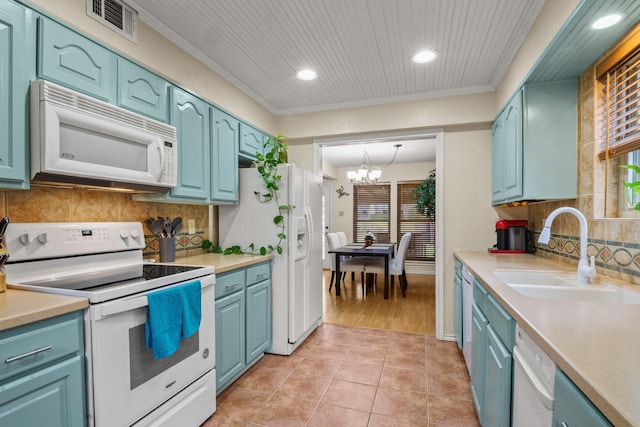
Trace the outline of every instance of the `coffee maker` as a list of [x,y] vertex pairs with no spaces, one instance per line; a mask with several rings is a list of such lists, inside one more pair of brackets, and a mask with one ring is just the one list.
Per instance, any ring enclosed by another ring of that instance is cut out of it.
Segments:
[[497,236],[497,243],[488,251],[494,253],[524,253],[535,250],[534,244],[528,245],[532,235],[528,229],[528,220],[513,220],[497,219],[495,229]]

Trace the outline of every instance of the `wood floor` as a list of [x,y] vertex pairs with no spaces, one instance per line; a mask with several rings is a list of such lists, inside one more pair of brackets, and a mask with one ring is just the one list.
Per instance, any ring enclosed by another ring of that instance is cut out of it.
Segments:
[[363,298],[359,274],[356,274],[356,280],[352,281],[348,272],[341,286],[341,297],[335,297],[335,284],[330,293],[328,289],[331,276],[331,270],[324,270],[324,323],[348,326],[366,327],[407,332],[421,333],[435,335],[435,275],[407,274],[407,278],[409,285],[406,298],[402,296],[397,277],[394,288],[390,289],[390,295],[388,300],[384,299],[384,283],[382,275],[379,275],[375,290],[369,290],[368,294]]

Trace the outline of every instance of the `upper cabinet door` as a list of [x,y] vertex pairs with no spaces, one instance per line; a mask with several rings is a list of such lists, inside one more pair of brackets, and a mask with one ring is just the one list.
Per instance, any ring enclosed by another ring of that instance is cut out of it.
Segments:
[[118,105],[136,112],[163,122],[167,122],[168,113],[167,94],[169,85],[167,81],[147,70],[123,58],[118,58]]
[[30,10],[9,1],[1,0],[0,5],[0,187],[19,189],[29,188],[29,164],[27,156],[29,115],[27,102],[29,87],[29,80],[35,77],[35,34],[34,19]]
[[239,121],[231,116],[215,108],[211,108],[212,114],[212,133],[211,156],[211,184],[212,192],[211,196],[214,201],[238,201],[238,165]]
[[504,158],[503,181],[505,198],[509,199],[522,196],[523,192],[523,173],[522,169],[523,161],[523,153],[522,149],[523,143],[522,122],[523,118],[522,109],[522,91],[520,90],[515,95],[506,107],[504,111],[504,138],[502,142],[502,149]]
[[178,151],[178,175],[177,186],[170,192],[173,197],[182,197],[206,201],[210,195],[209,179],[210,161],[210,121],[209,104],[190,94],[174,87],[172,88],[170,124],[176,127],[177,131]]
[[98,44],[63,26],[45,18],[39,18],[38,48],[38,76],[51,81],[95,97],[106,102],[115,103],[116,55]]
[[503,174],[504,164],[504,155],[503,151],[504,139],[504,118],[502,113],[494,122],[492,126],[492,202],[495,204],[504,200]]
[[246,123],[241,122],[240,127],[240,143],[239,150],[240,154],[244,155],[252,159],[256,159],[256,153],[264,154],[264,134]]

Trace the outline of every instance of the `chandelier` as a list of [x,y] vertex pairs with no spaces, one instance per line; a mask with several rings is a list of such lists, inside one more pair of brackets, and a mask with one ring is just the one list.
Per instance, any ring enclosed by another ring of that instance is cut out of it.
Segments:
[[351,183],[359,185],[365,184],[374,185],[381,177],[383,169],[391,165],[395,159],[399,148],[403,145],[400,144],[395,144],[394,146],[396,150],[390,162],[381,167],[376,166],[372,164],[373,168],[370,171],[367,161],[371,164],[371,160],[366,150],[363,153],[363,163],[359,169],[347,171],[347,176]]

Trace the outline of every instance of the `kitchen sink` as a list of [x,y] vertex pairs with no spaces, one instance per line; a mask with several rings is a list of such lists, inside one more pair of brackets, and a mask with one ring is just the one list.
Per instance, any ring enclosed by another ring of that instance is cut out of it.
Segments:
[[640,304],[640,293],[600,281],[599,283],[586,285],[577,283],[577,275],[571,273],[547,271],[517,271],[497,270],[492,273],[513,289],[525,296],[534,298],[558,300],[565,300],[588,301],[621,304]]

